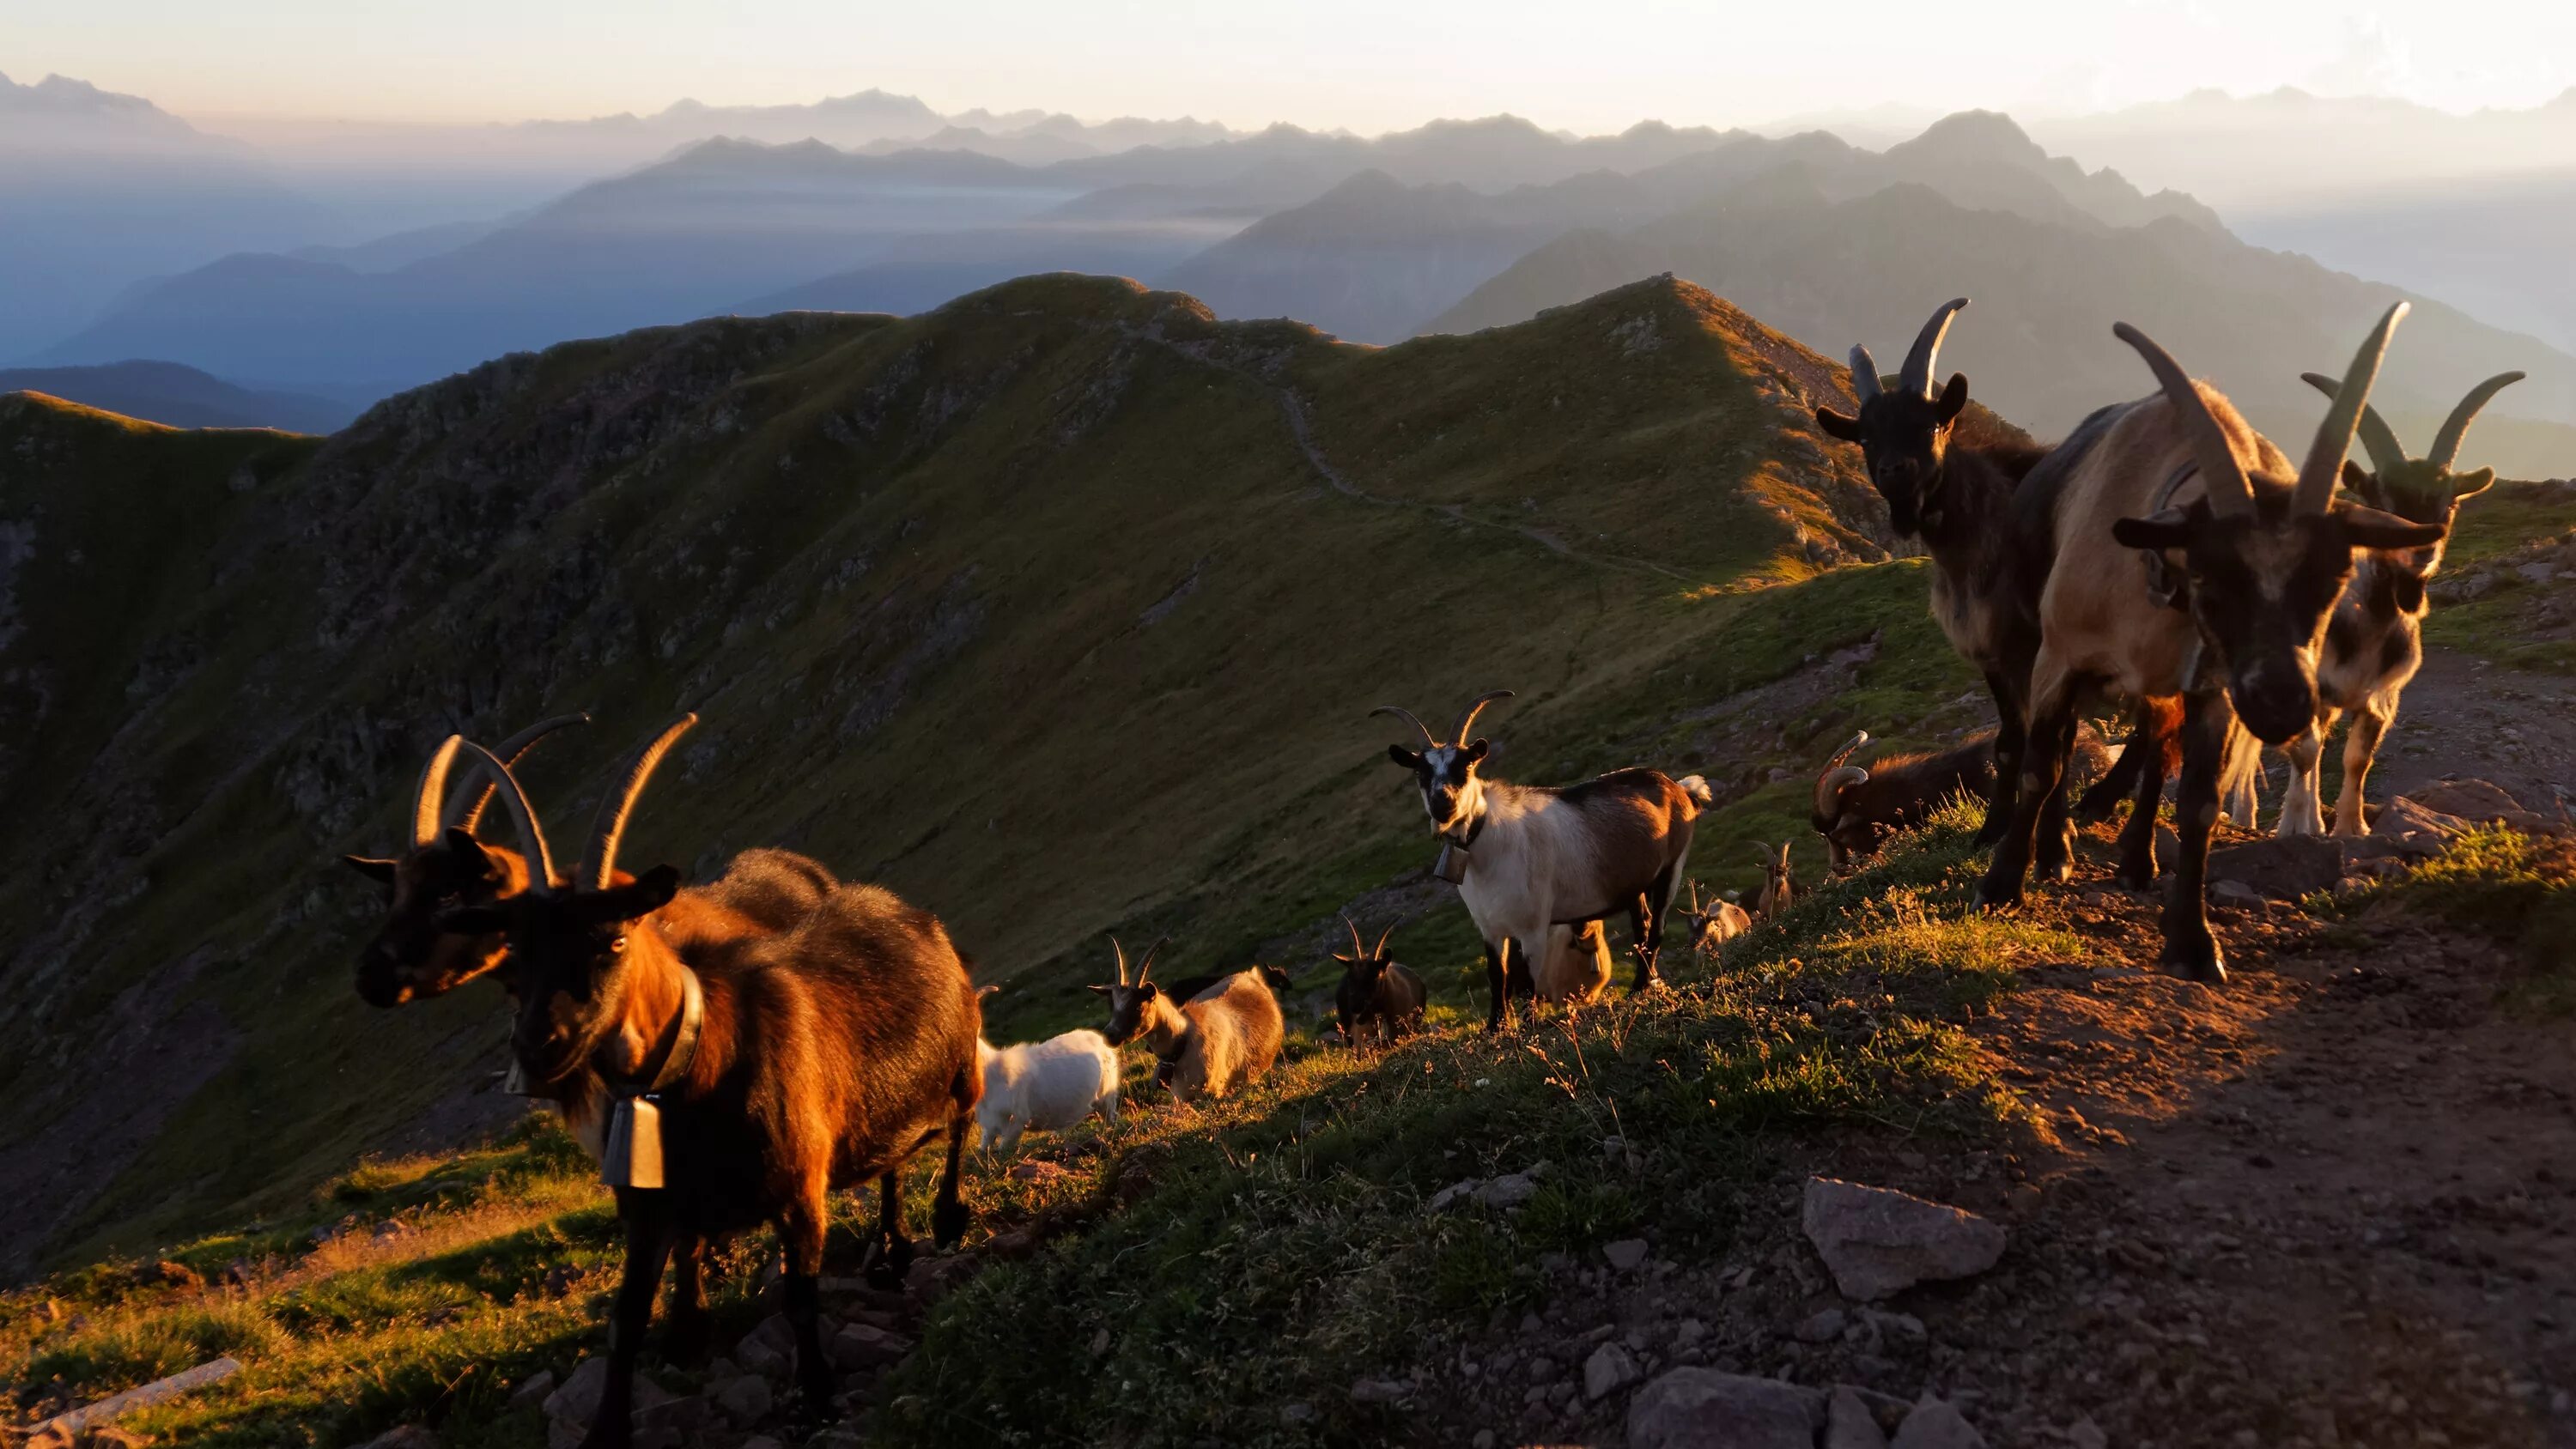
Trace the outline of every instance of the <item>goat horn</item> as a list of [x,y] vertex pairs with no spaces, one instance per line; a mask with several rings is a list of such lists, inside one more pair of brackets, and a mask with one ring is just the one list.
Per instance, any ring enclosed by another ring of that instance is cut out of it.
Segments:
[[1833,818],[1840,814],[1839,795],[1844,789],[1867,781],[1870,775],[1866,769],[1855,766],[1839,766],[1826,772],[1817,782],[1815,796],[1815,813],[1820,818]]
[[467,740],[463,747],[472,751],[499,786],[499,797],[511,817],[526,856],[531,878],[530,892],[542,898],[554,896],[556,874],[550,848],[532,806],[507,765],[479,745]]
[[576,887],[597,890],[609,887],[623,833],[634,807],[657,766],[680,736],[695,725],[699,718],[693,712],[670,724],[630,758],[616,785],[603,797],[594,818],[591,837],[583,856]]
[[1828,768],[1840,767],[1854,751],[1868,743],[1870,738],[1866,730],[1861,730],[1835,751],[1828,761]]
[[1353,946],[1354,958],[1363,957],[1367,954],[1359,930],[1348,914],[1344,912],[1341,917],[1349,931]]
[[1752,842],[1758,858],[1767,867],[1774,863],[1771,847],[1764,843],[1757,841]]
[[1908,353],[1900,378],[1900,386],[1928,399],[1933,395],[1932,376],[1939,349],[1955,314],[1970,303],[1962,296],[1940,307],[1924,325]]
[[1129,984],[1129,967],[1123,948],[1114,934],[1111,939],[1116,959],[1117,982],[1121,985]]
[[1146,984],[1152,965],[1161,948],[1168,942],[1169,936],[1159,938],[1148,947],[1137,968],[1135,984],[1141,986]]
[[[2372,406],[2365,404],[2357,428],[2358,435],[2372,461],[2374,469],[2384,482],[2394,480],[2407,463],[2407,455],[2393,430]],[[2330,399],[2338,397],[2341,383],[2318,372],[2301,373],[2301,379]]]
[[2227,435],[2186,373],[2165,349],[2130,324],[2121,322],[2114,325],[2114,335],[2137,351],[2156,378],[2169,404],[2176,411],[2204,478],[2204,486],[2213,512],[2225,517],[2252,514],[2254,503],[2251,485]]
[[1390,923],[1382,934],[1371,955],[1373,959],[1384,959],[1387,954],[1386,950],[1387,944],[1399,923]]
[[2411,304],[2401,300],[2390,307],[2357,350],[2326,417],[2321,422],[2297,479],[2292,505],[2294,512],[2320,516],[2329,510],[2363,409],[2396,325],[2407,315]]
[[2469,426],[2497,392],[2525,378],[2526,374],[2519,370],[2489,378],[2470,391],[2448,417],[2437,434],[2429,460],[2438,467],[2448,469],[2452,467]]
[[461,735],[451,734],[434,751],[417,782],[411,836],[413,849],[425,848],[435,842],[441,834],[448,777],[460,748],[466,743]]
[[1452,733],[1451,740],[1452,745],[1464,746],[1467,742],[1474,721],[1485,705],[1493,701],[1515,697],[1515,692],[1508,689],[1490,691],[1478,697],[1468,705],[1459,717]]
[[1853,391],[1858,402],[1863,405],[1883,394],[1883,388],[1879,373],[1873,358],[1865,346],[1855,344],[1849,354]]
[[[571,725],[590,723],[588,713],[573,713],[545,719],[507,738],[493,753],[514,768],[536,743],[555,730]],[[461,813],[451,812],[450,824],[472,834],[497,792],[497,783],[487,778],[474,798]]]
[[1397,706],[1378,706],[1370,712],[1372,716],[1383,714],[1400,717],[1415,728],[1428,748],[1438,749],[1440,743],[1420,720],[1409,711]]

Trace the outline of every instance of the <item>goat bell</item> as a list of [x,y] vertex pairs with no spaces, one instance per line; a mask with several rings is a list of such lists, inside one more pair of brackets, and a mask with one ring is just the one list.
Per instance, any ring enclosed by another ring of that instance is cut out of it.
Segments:
[[612,1187],[659,1189],[664,1186],[662,1145],[658,1106],[647,1097],[619,1098],[614,1108],[602,1157],[601,1182]]
[[1466,847],[1444,842],[1432,868],[1433,875],[1439,879],[1454,885],[1463,882],[1469,863],[1469,852]]

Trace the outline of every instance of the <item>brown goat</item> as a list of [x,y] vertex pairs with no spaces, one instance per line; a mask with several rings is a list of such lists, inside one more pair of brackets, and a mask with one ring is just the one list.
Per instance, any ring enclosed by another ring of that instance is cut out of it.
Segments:
[[1374,1024],[1383,1042],[1422,1028],[1427,1006],[1427,989],[1417,974],[1393,960],[1386,950],[1395,926],[1389,925],[1373,949],[1365,946],[1355,922],[1346,914],[1342,917],[1351,934],[1352,953],[1333,957],[1344,965],[1344,975],[1335,992],[1339,1031],[1346,1042],[1356,1046],[1359,1032]]
[[[2319,715],[2316,663],[2328,614],[2353,571],[2356,550],[2417,548],[2444,538],[2446,529],[2335,501],[2337,479],[2391,332],[2407,307],[2393,305],[2358,351],[2302,465],[2295,468],[2214,390],[2195,383],[2163,349],[2125,323],[2114,332],[2145,359],[2161,390],[2149,398],[2108,411],[2085,448],[2061,448],[2029,481],[2052,492],[2053,556],[2041,602],[2043,638],[2032,672],[2026,771],[2012,833],[1998,846],[1978,899],[1990,907],[2018,901],[2040,823],[2034,800],[2060,788],[2082,695],[2101,688],[2135,700],[2182,698],[2181,856],[2164,923],[2164,961],[2199,980],[2224,981],[2223,957],[2207,922],[2203,884],[2208,846],[2228,773],[2252,768],[2251,737],[2275,745],[2305,735]],[[2161,580],[2148,556],[2161,556]]]
[[1946,801],[1959,797],[1990,801],[1995,778],[1995,731],[1986,730],[1948,751],[1886,755],[1866,768],[1848,763],[1850,755],[1869,740],[1866,731],[1858,733],[1832,756],[1816,783],[1810,823],[1828,844],[1830,871],[1838,874],[1876,853],[1889,834],[1922,825]]
[[1750,914],[1768,919],[1785,912],[1794,902],[1797,893],[1792,874],[1791,841],[1784,840],[1776,848],[1759,842],[1753,846],[1765,870],[1765,880]]
[[701,942],[697,963],[686,962],[658,931],[633,927],[679,894],[679,871],[665,864],[628,881],[615,873],[615,857],[629,814],[655,767],[693,717],[666,730],[638,752],[603,801],[578,868],[560,877],[534,811],[504,765],[487,756],[541,885],[491,905],[452,912],[447,929],[506,933],[520,991],[513,1049],[532,1080],[546,1084],[588,1067],[606,1077],[620,1098],[606,1166],[627,1236],[625,1270],[612,1310],[608,1377],[586,1446],[619,1449],[629,1442],[632,1377],[663,1265],[675,1241],[775,1225],[786,1256],[784,1307],[797,1341],[797,1370],[808,1412],[829,1418],[834,1380],[819,1337],[819,1281],[831,1190],[877,1180],[880,1216],[869,1254],[872,1280],[899,1282],[912,1250],[900,1224],[901,1171],[923,1147],[945,1135],[948,1150],[932,1220],[938,1242],[953,1245],[968,1223],[957,1193],[962,1151],[978,1095],[979,996],[939,920],[874,886],[842,886],[787,934]]
[[1550,928],[1547,954],[1535,973],[1532,991],[1537,1001],[1574,1008],[1598,1001],[1609,988],[1614,972],[1604,922],[1595,920],[1578,924],[1560,924]]
[[1169,1072],[1157,1071],[1179,1102],[1220,1098],[1264,1076],[1275,1061],[1284,1035],[1284,1019],[1273,991],[1257,966],[1222,977],[1220,984],[1179,1005],[1148,979],[1154,952],[1149,950],[1130,983],[1126,958],[1114,940],[1119,981],[1090,988],[1110,1000],[1111,1018],[1104,1035],[1113,1047],[1139,1039]]
[[1712,894],[1704,909],[1699,896],[1697,883],[1693,882],[1690,888],[1691,943],[1699,955],[1724,963],[1725,943],[1747,933],[1752,927],[1752,914],[1734,902]]

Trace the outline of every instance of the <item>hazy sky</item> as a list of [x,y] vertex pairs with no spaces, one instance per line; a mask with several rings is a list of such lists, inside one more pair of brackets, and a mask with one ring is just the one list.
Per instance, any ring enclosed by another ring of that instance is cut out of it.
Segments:
[[2447,0],[2356,9],[2341,0],[1900,0],[1718,4],[1671,0],[1275,0],[1260,5],[1163,0],[748,0],[721,4],[652,0],[0,0],[0,72],[24,82],[53,71],[150,98],[181,114],[442,120],[568,117],[657,108],[684,95],[715,103],[781,103],[878,86],[919,95],[939,109],[1042,107],[1086,116],[1191,114],[1246,126],[1277,120],[1373,132],[1437,118],[1514,111],[1546,125],[1597,132],[1650,116],[1681,123],[1739,123],[1888,104],[1944,111],[1975,104],[2037,112],[2100,109],[2211,86],[2247,93],[2289,83],[2328,93],[2392,93],[2451,109],[2539,103],[2576,82],[2576,5]]

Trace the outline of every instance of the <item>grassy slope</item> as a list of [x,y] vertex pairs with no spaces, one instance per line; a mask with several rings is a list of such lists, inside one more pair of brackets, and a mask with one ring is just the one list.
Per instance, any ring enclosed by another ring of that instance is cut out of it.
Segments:
[[[133,1161],[83,1178],[44,1250],[59,1262],[166,1239],[194,1224],[277,1210],[497,1064],[489,988],[394,1014],[368,1014],[342,984],[374,900],[330,855],[388,845],[414,763],[453,719],[491,735],[544,711],[592,707],[601,727],[541,762],[534,782],[571,831],[601,763],[680,706],[708,717],[637,823],[629,851],[707,867],[741,845],[782,840],[938,906],[988,978],[1010,981],[1005,1031],[1069,1019],[1108,929],[1177,931],[1176,967],[1232,961],[1421,863],[1418,827],[1365,709],[1391,694],[1429,712],[1495,683],[1524,692],[1498,732],[1523,768],[1562,776],[1657,757],[1637,723],[1789,669],[1823,634],[1865,636],[1835,599],[1925,633],[1909,567],[1829,579],[1814,621],[1749,624],[1753,585],[1873,552],[1849,456],[1823,453],[1792,387],[1831,369],[1691,288],[1647,284],[1522,329],[1383,351],[1336,346],[1290,325],[1216,326],[1184,298],[1062,277],[1012,284],[919,320],[809,317],[699,324],[513,358],[383,406],[328,444],[182,436],[209,521],[126,567],[151,584],[110,591],[142,612],[113,640],[73,636],[103,585],[42,577],[65,552],[51,522],[39,536],[25,635],[5,660],[57,670],[53,721],[9,778],[10,809],[101,828],[11,840],[0,886],[9,985],[26,1007],[0,1029],[25,1111],[0,1128],[0,1151],[34,1151],[104,1084],[63,1064],[110,1041],[170,1041],[211,1075],[184,1100],[151,1103]],[[106,454],[9,470],[6,517],[72,482],[128,513],[140,475]],[[1282,387],[1302,397],[1324,458],[1375,502],[1330,487],[1291,432]],[[302,449],[236,494],[236,449]],[[1398,937],[1411,950],[1462,936],[1448,912]],[[73,879],[115,908],[67,913],[55,883]],[[13,425],[49,449],[66,420],[20,417]]]

